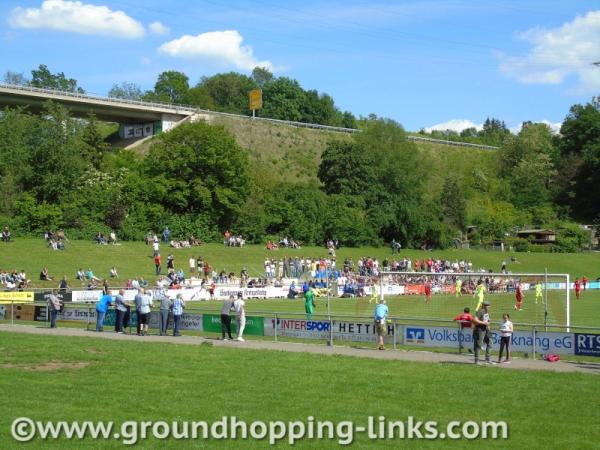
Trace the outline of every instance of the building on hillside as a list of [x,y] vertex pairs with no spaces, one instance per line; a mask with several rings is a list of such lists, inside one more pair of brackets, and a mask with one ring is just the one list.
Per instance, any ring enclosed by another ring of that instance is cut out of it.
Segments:
[[520,238],[526,239],[529,243],[538,244],[551,244],[556,242],[556,232],[546,229],[527,229],[523,230],[516,231],[516,236]]

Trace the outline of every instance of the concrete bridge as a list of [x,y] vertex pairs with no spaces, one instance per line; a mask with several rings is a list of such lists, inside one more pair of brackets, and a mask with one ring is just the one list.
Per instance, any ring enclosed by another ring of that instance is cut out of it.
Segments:
[[[85,118],[92,112],[99,120],[119,123],[122,130],[131,127],[151,126],[153,134],[167,131],[181,123],[195,117],[202,118],[197,108],[191,106],[177,105],[105,97],[24,86],[0,84],[0,108],[19,106],[25,106],[29,112],[38,113],[42,111],[44,102],[51,100],[67,107],[73,116]],[[133,138],[142,136],[121,136]]]

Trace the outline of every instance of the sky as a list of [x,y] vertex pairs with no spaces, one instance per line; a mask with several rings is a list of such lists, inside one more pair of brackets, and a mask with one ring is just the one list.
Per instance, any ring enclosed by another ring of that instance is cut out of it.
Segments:
[[63,72],[90,93],[106,95],[114,83],[133,82],[145,90],[152,89],[159,73],[175,69],[188,75],[193,86],[204,76],[233,71],[250,74],[254,66],[268,67],[276,75],[297,79],[303,87],[331,95],[339,108],[360,116],[375,115],[394,119],[410,131],[433,128],[458,130],[481,125],[488,116],[500,119],[515,131],[523,121],[546,122],[558,128],[573,104],[587,102],[600,92],[600,56],[600,3],[596,0],[485,0],[415,1],[351,0],[339,1],[317,0],[192,0],[81,0],[1,0],[0,5],[0,77],[10,70],[30,76],[30,71],[45,63],[53,73]]

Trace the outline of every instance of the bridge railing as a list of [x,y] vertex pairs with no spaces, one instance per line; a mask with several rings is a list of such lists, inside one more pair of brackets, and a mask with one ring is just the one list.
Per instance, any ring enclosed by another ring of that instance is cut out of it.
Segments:
[[[29,92],[42,93],[52,95],[57,95],[81,99],[86,99],[109,102],[142,107],[149,107],[169,109],[174,113],[179,114],[183,113],[194,114],[208,114],[241,119],[252,120],[297,127],[323,130],[328,131],[346,133],[355,133],[361,131],[358,129],[332,126],[310,123],[269,118],[259,117],[252,118],[251,116],[216,111],[198,108],[197,106],[181,104],[161,102],[152,102],[104,96],[93,94],[80,93],[47,88],[39,88],[30,86],[6,84],[0,82],[0,88],[4,88]],[[498,147],[464,142],[459,142],[408,135],[407,139],[411,141],[434,143],[445,145],[475,148],[490,150],[498,150]]]

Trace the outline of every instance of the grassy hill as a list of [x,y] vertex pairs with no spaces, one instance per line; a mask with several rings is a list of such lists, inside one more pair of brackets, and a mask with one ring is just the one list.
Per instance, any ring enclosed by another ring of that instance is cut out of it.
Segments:
[[[317,181],[316,175],[322,153],[330,140],[351,140],[351,135],[343,133],[321,130],[294,127],[228,116],[214,116],[211,123],[224,126],[235,136],[238,143],[249,152],[251,161],[269,171],[275,179],[293,181]],[[418,142],[416,146],[427,162],[430,175],[426,185],[426,191],[430,196],[440,192],[446,174],[456,174],[460,182],[470,176],[475,168],[480,168],[490,175],[496,173],[496,152],[472,148]],[[139,154],[147,152],[152,142],[148,141],[135,149]]]

